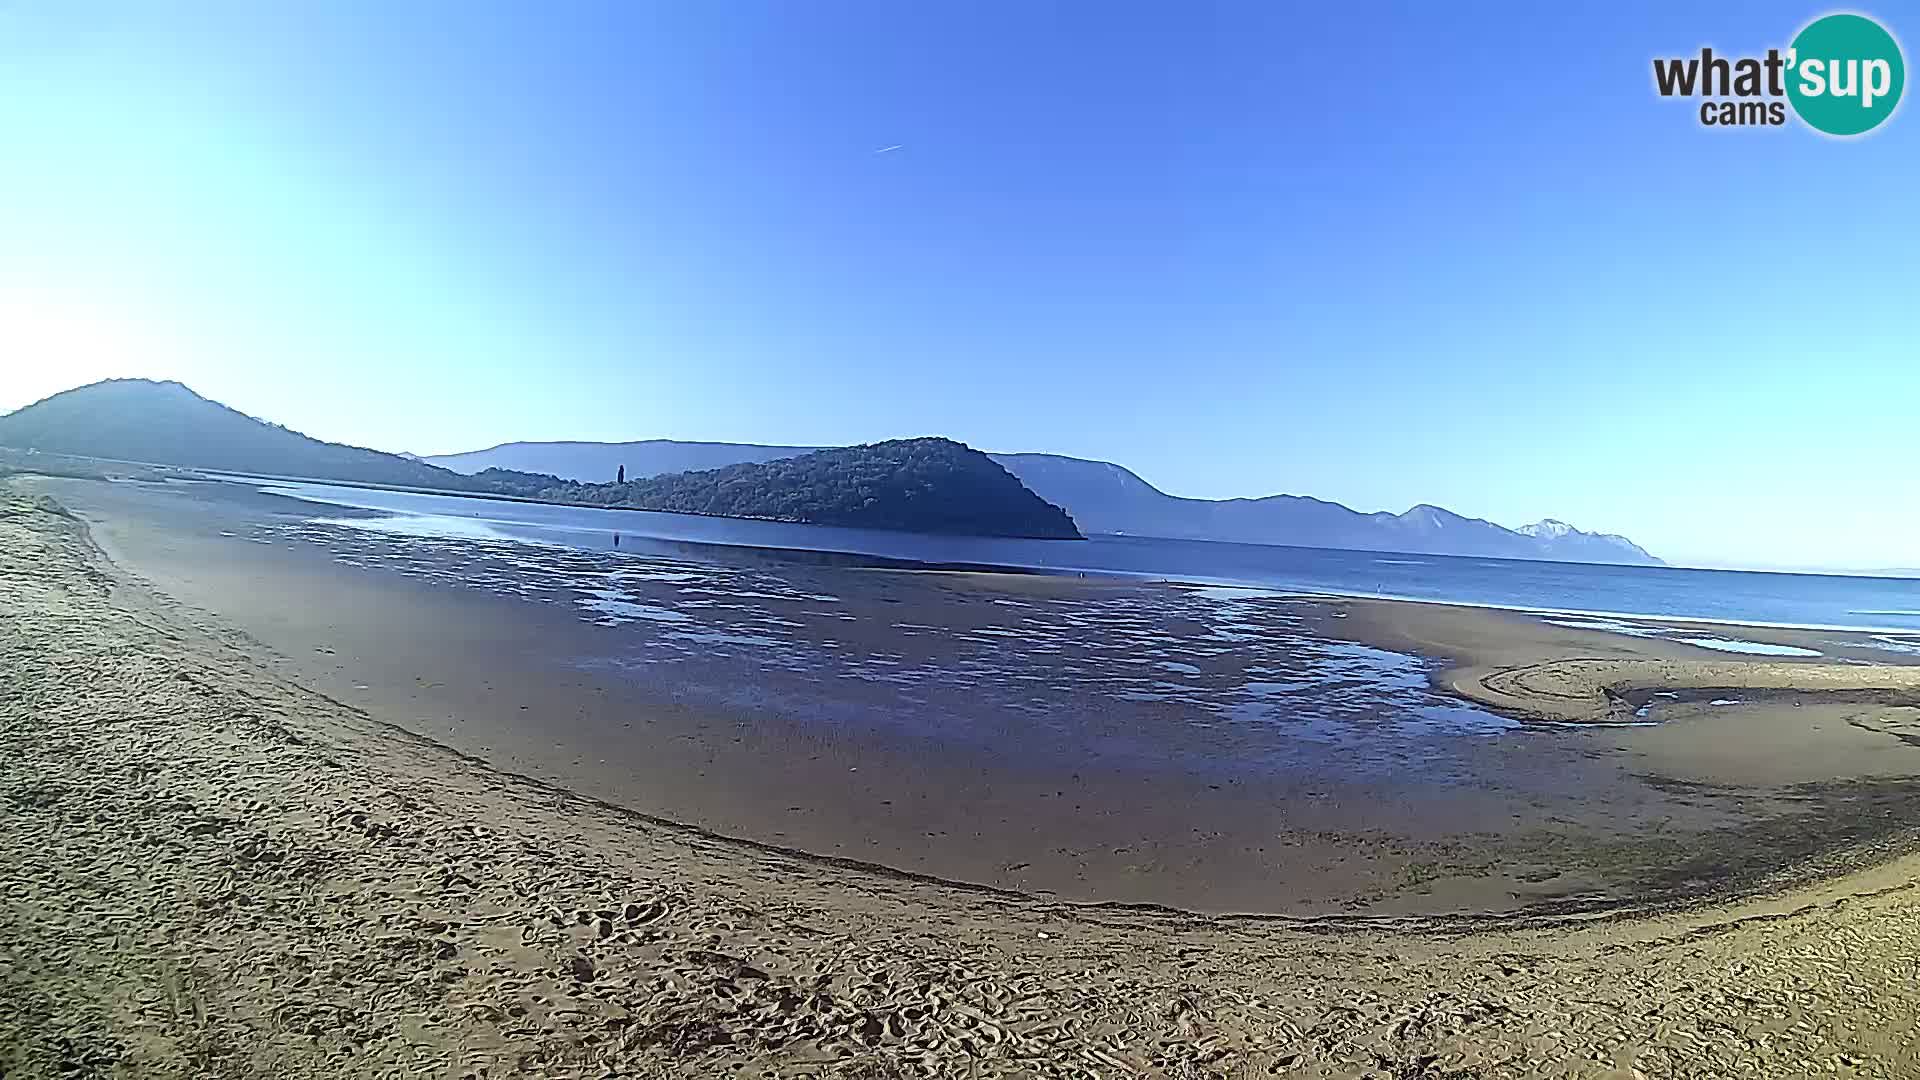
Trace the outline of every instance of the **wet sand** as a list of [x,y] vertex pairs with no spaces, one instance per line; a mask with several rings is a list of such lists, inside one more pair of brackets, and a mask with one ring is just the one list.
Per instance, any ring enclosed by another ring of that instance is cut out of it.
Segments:
[[[205,497],[192,486],[34,481],[77,510],[115,561],[223,628],[237,649],[332,698],[502,768],[656,817],[776,848],[1060,900],[1296,915],[1642,910],[1828,871],[1833,859],[1904,842],[1920,818],[1920,747],[1908,741],[1915,711],[1899,702],[1853,701],[1810,712],[1786,699],[1716,706],[1625,688],[1676,721],[1649,727],[1516,727],[1508,716],[1540,720],[1539,700],[1471,709],[1460,672],[1503,673],[1570,661],[1627,678],[1737,683],[1737,671],[1831,671],[1833,660],[1903,660],[1835,632],[1739,631],[1823,654],[1819,663],[1746,661],[1681,643],[1564,627],[1508,612],[1369,601],[1306,602],[1247,592],[1019,575],[906,573],[774,563],[729,568],[723,582],[688,582],[669,560],[610,591],[602,562],[564,555],[565,581],[532,586],[514,551],[311,526],[315,507],[229,488]],[[675,621],[689,602],[728,608],[736,622]],[[1884,682],[1920,671],[1884,663],[1856,668]]]
[[[154,591],[94,549],[83,525],[54,504],[0,497],[0,866],[0,1073],[12,1076],[781,1076],[826,1078],[1199,1076],[1380,1077],[1899,1077],[1919,1074],[1920,860],[1901,855],[1788,891],[1639,918],[1231,918],[1073,905],[909,878],[732,842],[502,772],[317,693],[234,626]],[[1644,746],[1668,765],[1718,769],[1715,761]]]

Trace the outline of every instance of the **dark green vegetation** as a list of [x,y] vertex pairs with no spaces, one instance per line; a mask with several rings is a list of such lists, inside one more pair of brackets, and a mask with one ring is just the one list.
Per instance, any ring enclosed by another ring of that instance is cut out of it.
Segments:
[[553,501],[689,513],[928,532],[1039,538],[1077,538],[1081,535],[1066,512],[1036,496],[989,456],[946,438],[919,438],[824,450],[764,463],[744,463],[707,471],[674,473],[621,483],[581,484],[540,475],[488,468],[470,478],[508,493]]
[[0,446],[53,454],[259,475],[280,476],[618,508],[645,509],[869,528],[990,536],[1079,538],[1069,515],[1035,495],[988,456],[949,439],[923,438],[828,450],[765,463],[650,477],[625,483],[583,484],[549,475],[493,469],[467,476],[413,458],[317,440],[205,399],[177,382],[111,380],[69,390],[0,418]]
[[[1335,502],[1286,494],[1219,500],[1188,498],[1166,494],[1128,469],[1114,463],[1048,454],[1023,453],[989,455],[1043,500],[1064,508],[1082,530],[1140,536],[1334,548],[1609,563],[1656,564],[1660,561],[1622,535],[1586,532],[1552,519],[1514,530],[1424,504],[1402,513],[1362,513]],[[478,451],[427,458],[430,462],[469,474],[491,468],[547,473],[582,482],[605,482],[623,467],[630,478],[797,457],[820,447],[649,440],[621,443],[563,442],[515,442]]]

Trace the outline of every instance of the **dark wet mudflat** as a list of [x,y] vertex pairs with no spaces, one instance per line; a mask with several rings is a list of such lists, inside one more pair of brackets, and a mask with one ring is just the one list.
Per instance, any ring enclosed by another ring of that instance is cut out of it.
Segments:
[[[244,629],[290,676],[376,715],[496,763],[633,809],[760,842],[942,878],[1075,899],[1281,913],[1498,911],[1596,906],[1697,895],[1723,884],[1747,884],[1846,844],[1893,842],[1920,816],[1906,786],[1920,762],[1902,718],[1841,707],[1832,738],[1785,714],[1703,702],[1685,723],[1645,729],[1531,729],[1438,691],[1428,682],[1440,660],[1380,647],[1343,604],[1253,590],[1179,587],[1062,577],[918,573],[791,561],[764,553],[699,554],[539,545],[439,531],[222,487],[61,482],[57,493],[91,519],[108,551],[171,593]],[[1725,764],[1703,745],[1746,737],[1832,749],[1789,777]],[[1488,612],[1459,619],[1525,621]],[[1845,821],[1865,807],[1871,826]]]

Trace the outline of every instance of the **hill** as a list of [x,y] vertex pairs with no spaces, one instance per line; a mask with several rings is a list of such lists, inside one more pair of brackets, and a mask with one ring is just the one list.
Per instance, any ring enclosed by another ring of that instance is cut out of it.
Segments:
[[392,454],[318,440],[205,399],[178,382],[126,379],[105,381],[62,392],[0,418],[0,445],[45,452],[213,470],[464,491],[477,489],[472,479],[434,465]]
[[[1336,502],[1294,495],[1218,500],[1193,499],[1169,495],[1118,464],[1047,454],[989,454],[1039,497],[1066,510],[1082,530],[1145,536],[1354,549],[1605,563],[1659,564],[1659,560],[1623,536],[1585,532],[1551,519],[1515,530],[1424,503],[1401,514],[1358,512]],[[765,461],[809,452],[808,448],[651,440],[626,443],[511,443],[472,453],[431,457],[425,460],[467,472],[488,467],[550,471],[572,479],[604,479],[623,466],[630,478],[687,468],[686,461]]]
[[0,447],[199,469],[414,488],[616,508],[647,509],[922,532],[1015,537],[1080,538],[1068,515],[1040,499],[987,456],[948,439],[924,438],[821,451],[774,462],[604,484],[581,483],[554,475],[491,468],[468,476],[413,457],[326,442],[244,414],[202,397],[178,382],[107,380],[55,395],[0,418]]
[[1077,540],[1082,535],[1066,512],[1038,497],[988,455],[945,438],[917,438],[817,451],[766,462],[746,462],[714,470],[678,472],[615,483],[586,484],[491,468],[473,478],[494,487],[549,500],[617,507],[870,528],[973,535]]
[[719,469],[736,464],[765,462],[793,457],[826,448],[715,442],[692,442],[659,439],[616,443],[580,442],[515,442],[471,452],[426,457],[420,459],[460,473],[475,474],[490,468],[553,475],[586,483],[612,481],[621,467],[629,477],[641,478],[670,473]]

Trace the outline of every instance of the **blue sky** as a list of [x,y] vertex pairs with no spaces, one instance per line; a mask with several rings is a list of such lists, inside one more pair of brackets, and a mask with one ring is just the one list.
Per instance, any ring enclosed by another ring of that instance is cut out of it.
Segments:
[[[1651,58],[1782,46],[1821,6],[883,3],[108,3],[0,4],[0,409],[109,374],[180,378],[209,396],[319,436],[395,450],[450,452],[517,438],[687,438],[826,444],[938,432],[990,450],[1041,450],[1121,461],[1174,494],[1210,497],[1298,492],[1396,512],[1422,500],[1514,525],[1550,515],[1630,535],[1668,558],[1703,564],[1920,566],[1920,309],[1914,272],[1919,121],[1908,107],[1869,138],[1835,142],[1804,129],[1703,130],[1691,105],[1652,93]],[[1920,13],[1871,9],[1897,34],[1920,33]]]

